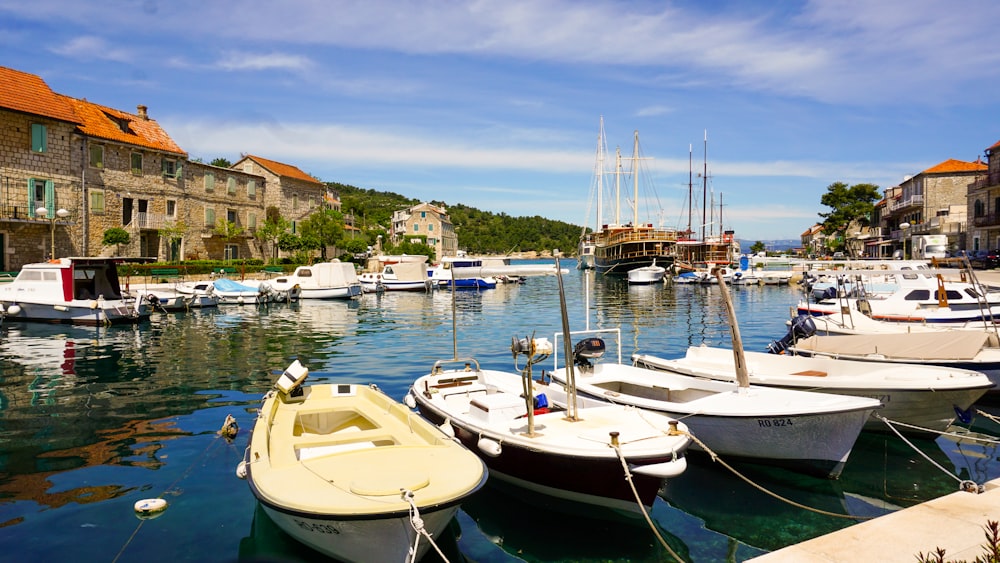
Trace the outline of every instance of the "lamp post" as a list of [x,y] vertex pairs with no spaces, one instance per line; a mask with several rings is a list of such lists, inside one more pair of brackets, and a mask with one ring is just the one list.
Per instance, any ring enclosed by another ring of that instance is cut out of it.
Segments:
[[[55,229],[55,222],[57,218],[62,219],[66,218],[71,213],[62,207],[55,212],[54,216],[47,218],[50,222],[50,259],[55,259],[55,247],[54,243]],[[37,217],[46,218],[48,215],[48,209],[45,207],[39,207],[35,211]]]
[[902,222],[899,226],[901,230],[903,239],[903,260],[907,259],[906,246],[907,232],[911,225],[907,222]]

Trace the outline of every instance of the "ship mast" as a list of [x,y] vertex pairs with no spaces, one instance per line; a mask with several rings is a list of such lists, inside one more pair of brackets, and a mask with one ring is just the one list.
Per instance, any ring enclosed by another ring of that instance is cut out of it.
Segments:
[[633,161],[632,168],[634,189],[633,204],[633,230],[638,229],[639,222],[638,221],[638,169],[639,159],[638,155],[639,145],[639,141],[638,130],[634,130],[634,140]]
[[701,233],[701,240],[705,242],[705,228],[707,221],[707,217],[706,215],[708,206],[707,201],[707,130],[705,130],[704,137],[704,160],[703,183],[703,190],[702,209],[703,213]]

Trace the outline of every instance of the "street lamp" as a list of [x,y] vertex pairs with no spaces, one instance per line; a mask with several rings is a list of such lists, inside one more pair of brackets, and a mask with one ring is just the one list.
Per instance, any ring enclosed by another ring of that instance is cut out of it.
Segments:
[[[63,219],[69,216],[70,212],[63,208],[59,208],[55,213],[53,217],[48,217],[50,224],[50,259],[55,259],[55,247],[54,243],[55,229],[55,222],[57,218]],[[39,207],[34,211],[39,218],[47,218],[49,210],[45,207]]]
[[903,244],[903,260],[907,259],[906,246],[906,232],[911,226],[909,222],[905,222],[898,224],[902,232]]

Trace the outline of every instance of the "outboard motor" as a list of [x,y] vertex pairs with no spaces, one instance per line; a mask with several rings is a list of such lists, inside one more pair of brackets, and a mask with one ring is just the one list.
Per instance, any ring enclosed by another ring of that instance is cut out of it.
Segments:
[[573,354],[574,365],[584,368],[591,368],[593,365],[590,360],[602,358],[606,350],[606,344],[602,339],[594,337],[584,339],[576,343],[574,347]]
[[789,331],[784,337],[779,340],[773,341],[767,345],[768,352],[774,354],[783,354],[792,345],[797,341],[811,336],[816,333],[816,327],[811,315],[799,315],[791,320]]
[[821,301],[836,298],[838,294],[837,287],[831,286],[824,289],[820,297],[817,301]]

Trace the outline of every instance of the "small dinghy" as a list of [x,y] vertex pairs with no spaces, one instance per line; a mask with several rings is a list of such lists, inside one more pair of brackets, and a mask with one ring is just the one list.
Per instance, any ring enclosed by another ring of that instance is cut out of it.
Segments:
[[344,561],[407,561],[410,548],[417,548],[413,560],[418,560],[453,518],[462,500],[485,484],[488,470],[479,458],[431,424],[374,387],[354,384],[322,384],[302,386],[309,371],[295,360],[265,397],[238,475],[244,474],[251,490],[273,522],[292,537],[318,551]]

